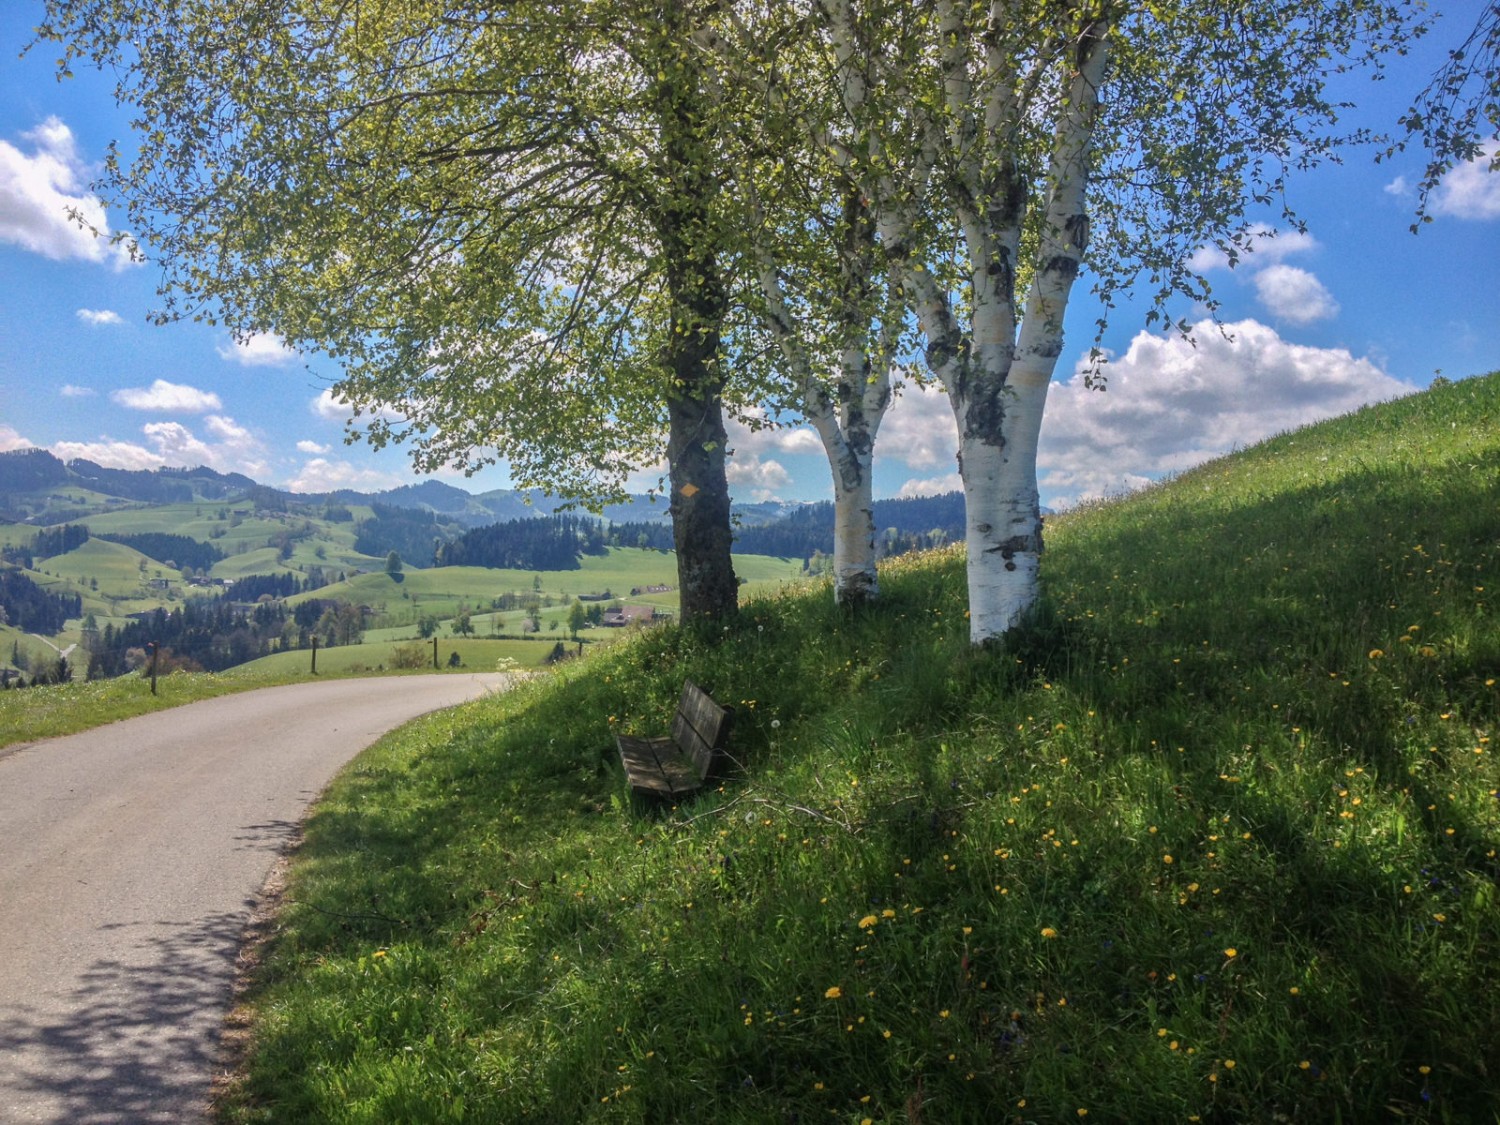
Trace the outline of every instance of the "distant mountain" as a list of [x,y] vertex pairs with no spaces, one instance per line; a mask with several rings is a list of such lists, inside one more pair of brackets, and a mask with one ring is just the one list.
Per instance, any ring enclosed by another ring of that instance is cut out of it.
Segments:
[[[90,514],[134,503],[159,504],[250,500],[258,510],[301,519],[333,518],[330,509],[342,510],[342,520],[350,520],[349,506],[370,508],[373,516],[357,520],[357,551],[380,559],[393,549],[413,565],[429,565],[438,544],[456,542],[467,531],[557,514],[590,515],[561,499],[534,491],[494,490],[476,495],[442,481],[428,480],[372,494],[345,489],[322,493],[293,493],[263,485],[240,473],[221,473],[208,467],[115,470],[81,458],[65,463],[45,450],[27,449],[0,453],[0,518],[43,526],[86,521]],[[771,500],[733,505],[737,551],[805,558],[832,552],[833,510],[830,502],[803,504]],[[890,553],[963,538],[963,501],[959,493],[940,496],[875,502],[875,519],[883,551]],[[630,542],[670,547],[670,511],[664,498],[641,495],[605,508],[599,516],[615,526],[630,525]],[[77,496],[77,489],[95,494],[95,499]]]
[[84,458],[65,463],[45,450],[31,448],[0,453],[0,510],[12,509],[11,498],[58,488],[82,488],[108,496],[148,503],[170,503],[229,499],[257,486],[253,480],[240,474],[223,474],[203,466],[191,469],[165,468],[154,470],[128,470],[107,468]]

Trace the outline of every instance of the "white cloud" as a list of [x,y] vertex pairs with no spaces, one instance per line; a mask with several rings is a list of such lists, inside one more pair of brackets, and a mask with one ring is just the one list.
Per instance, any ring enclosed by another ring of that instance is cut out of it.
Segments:
[[299,471],[285,482],[285,487],[294,492],[324,492],[347,488],[366,490],[384,490],[411,483],[409,478],[394,474],[359,468],[346,461],[333,461],[319,457],[305,462]]
[[119,314],[111,310],[95,310],[79,308],[75,315],[89,325],[99,327],[120,325],[124,323]]
[[50,450],[64,460],[83,458],[107,467],[127,469],[153,469],[168,465],[184,467],[208,466],[223,472],[239,472],[263,480],[268,469],[261,444],[251,432],[230,418],[220,415],[209,415],[203,423],[211,440],[206,440],[179,422],[153,422],[142,426],[145,444],[118,440],[106,435],[93,442],[58,442]]
[[222,409],[222,403],[218,395],[186,385],[176,384],[160,379],[154,381],[150,388],[127,388],[113,392],[110,397],[115,402],[130,409],[163,412],[202,413]]
[[896,494],[897,498],[908,498],[938,495],[963,490],[963,483],[960,475],[957,471],[940,477],[923,479],[910,479],[903,484]]
[[929,469],[953,464],[957,449],[957,427],[946,393],[936,386],[925,386],[909,382],[902,385],[900,393],[891,404],[878,434],[875,449],[877,459],[897,461],[913,469]]
[[[1283,231],[1265,224],[1253,224],[1247,231],[1247,249],[1236,264],[1240,267],[1264,267],[1276,264],[1295,254],[1306,253],[1318,249],[1320,245],[1312,235],[1296,231]],[[1188,266],[1198,273],[1206,273],[1213,270],[1231,268],[1227,254],[1216,246],[1205,246],[1197,250],[1188,260]]]
[[303,440],[296,443],[296,449],[300,452],[311,455],[319,455],[328,453],[331,447],[308,440]]
[[1500,172],[1491,171],[1492,152],[1484,152],[1476,159],[1457,166],[1446,175],[1433,194],[1432,208],[1433,214],[1468,220],[1482,221],[1500,218]]
[[229,418],[221,415],[208,415],[204,421],[205,426],[211,434],[224,444],[245,447],[251,444],[254,440],[250,432]]
[[[5,141],[0,141],[0,240],[55,260],[79,259],[110,264],[120,270],[132,263],[128,246],[112,242],[104,205],[85,187],[89,171],[80,157],[71,130],[55,115],[21,137],[32,149],[28,153]],[[75,213],[87,224],[85,228],[71,216]]]
[[159,454],[165,462],[185,466],[209,465],[215,460],[213,450],[183,425],[175,422],[158,422],[145,425],[142,430],[157,448]]
[[748,494],[753,501],[763,501],[776,498],[777,494],[791,483],[791,477],[784,466],[775,460],[763,460],[760,456],[738,452],[727,460],[726,473],[731,493],[738,495]]
[[1303,324],[1335,316],[1339,310],[1338,302],[1314,274],[1300,268],[1277,264],[1257,272],[1252,278],[1259,300],[1273,315],[1293,323]]
[[31,448],[35,445],[25,438],[12,427],[0,422],[0,452]]
[[259,367],[268,366],[284,366],[297,361],[299,353],[288,347],[276,334],[262,333],[252,335],[242,342],[235,341],[215,349],[220,357],[243,366]]
[[[324,390],[310,402],[311,413],[326,420],[343,424],[353,419],[354,414],[353,408],[336,396],[331,387]],[[405,420],[397,412],[387,409],[381,409],[374,412],[374,416],[390,421],[399,422]]]
[[732,417],[725,419],[730,449],[737,453],[749,453],[753,454],[778,453],[791,455],[823,452],[821,442],[815,431],[806,425],[780,426],[768,424],[768,413],[758,408],[744,410],[744,418]]
[[165,462],[161,456],[139,445],[113,440],[106,436],[95,442],[57,442],[50,447],[50,452],[62,460],[85,459],[105,467],[135,470],[149,470],[161,467]]
[[1412,195],[1413,189],[1404,175],[1399,175],[1383,187],[1383,191],[1387,194],[1401,198],[1406,198]]
[[91,388],[70,384],[64,384],[59,389],[59,393],[62,397],[71,398],[82,398],[95,396],[97,392]]
[[1390,376],[1366,358],[1356,358],[1344,349],[1315,348],[1286,342],[1273,329],[1251,319],[1224,326],[1228,338],[1210,323],[1197,327],[1196,345],[1174,336],[1137,335],[1125,353],[1104,368],[1110,382],[1107,393],[1092,392],[1083,385],[1084,360],[1071,378],[1052,387],[1043,427],[1039,462],[1044,503],[1061,506],[1083,499],[1116,494],[1283,431],[1409,393],[1416,389]]

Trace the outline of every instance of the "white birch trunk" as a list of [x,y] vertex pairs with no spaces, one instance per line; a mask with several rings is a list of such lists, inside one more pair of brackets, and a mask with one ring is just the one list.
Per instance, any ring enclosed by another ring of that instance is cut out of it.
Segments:
[[1048,386],[1044,379],[1021,387],[1013,372],[1007,393],[999,442],[963,423],[964,406],[954,405],[960,416],[960,469],[965,491],[968,601],[971,643],[978,644],[1003,635],[1022,622],[1039,597],[1039,567],[1042,548],[1042,527],[1036,471],[1037,445]]
[[[763,246],[755,245],[760,285],[765,301],[765,321],[800,389],[800,409],[819,436],[830,466],[834,493],[835,520],[833,565],[835,601],[843,606],[870,602],[878,597],[873,500],[873,454],[876,436],[891,397],[892,333],[899,331],[900,307],[893,299],[878,332],[870,322],[858,292],[867,283],[873,246],[873,228],[863,242],[852,232],[838,262],[848,306],[841,325],[844,342],[839,355],[837,376],[830,386],[816,370],[788,306],[775,265]],[[763,221],[758,201],[752,197],[751,210],[758,226]]]

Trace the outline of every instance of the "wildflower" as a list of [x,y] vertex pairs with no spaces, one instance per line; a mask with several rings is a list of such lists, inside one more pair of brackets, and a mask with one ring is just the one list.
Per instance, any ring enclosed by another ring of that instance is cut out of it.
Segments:
[[1043,927],[1040,932],[1042,937],[1049,940],[1057,938],[1058,934],[1056,928],[1050,927]]
[[1225,1068],[1231,1070],[1237,1065],[1235,1059],[1225,1059],[1224,1064]]
[[876,925],[878,921],[877,917],[872,914],[863,917],[858,924],[860,929],[867,929]]
[[826,999],[837,999],[842,997],[842,991],[840,986],[836,985],[827,989],[824,994]]
[[1378,648],[1373,648],[1368,654],[1368,658],[1372,660],[1380,659],[1385,655],[1384,651]]
[[1233,958],[1237,956],[1237,949],[1233,947],[1229,947],[1224,950],[1224,955],[1228,958]]

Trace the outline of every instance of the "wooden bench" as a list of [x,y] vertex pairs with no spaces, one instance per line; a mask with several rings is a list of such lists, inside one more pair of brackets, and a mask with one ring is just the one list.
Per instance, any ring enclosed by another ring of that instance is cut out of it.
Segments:
[[686,681],[672,721],[670,735],[646,738],[616,735],[618,750],[633,794],[652,799],[678,800],[697,791],[718,772],[723,756],[722,749],[729,730],[732,709],[720,706],[706,692],[690,681]]

